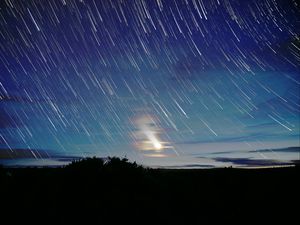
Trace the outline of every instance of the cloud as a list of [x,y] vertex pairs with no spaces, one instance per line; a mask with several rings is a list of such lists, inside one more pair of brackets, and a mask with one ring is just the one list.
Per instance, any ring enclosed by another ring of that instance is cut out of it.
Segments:
[[216,162],[231,163],[235,165],[237,165],[245,167],[251,167],[268,166],[280,166],[287,165],[291,165],[295,164],[291,161],[280,161],[274,160],[260,159],[242,158],[225,158],[219,157],[221,158],[214,158],[214,159]]
[[266,153],[275,152],[292,153],[299,153],[300,151],[300,147],[287,147],[287,148],[269,149],[252,150],[248,151],[222,151],[209,153],[209,154],[213,155],[226,154],[239,153]]
[[280,57],[288,58],[296,63],[299,57],[299,53],[298,49],[300,48],[300,43],[299,39],[292,37],[278,44],[279,43],[272,45],[272,48],[276,50],[277,55],[282,56]]
[[32,103],[43,102],[47,102],[56,100],[57,99],[52,99],[48,97],[42,98],[35,95],[34,97],[30,97],[27,93],[26,91],[23,95],[0,95],[0,103],[8,102],[17,103]]
[[204,164],[186,164],[182,165],[178,165],[170,166],[165,166],[161,168],[172,169],[182,169],[187,168],[185,169],[190,168],[215,168],[215,166],[214,165]]
[[22,121],[19,120],[19,119],[12,115],[7,113],[4,109],[0,108],[0,129],[4,128],[17,127],[21,126],[23,125]]
[[0,149],[0,159],[4,159],[6,160],[13,159],[32,158],[49,158],[51,157],[46,150],[38,149],[27,149],[20,148],[16,149]]
[[53,160],[61,162],[72,162],[72,161],[81,159],[84,157],[74,156],[57,156],[57,158],[52,158]]
[[0,102],[8,102],[23,103],[33,103],[35,100],[32,99],[27,97],[17,96],[0,96]]
[[261,132],[257,132],[255,133],[251,133],[246,135],[238,136],[230,136],[222,138],[219,137],[213,140],[189,140],[180,142],[176,142],[176,144],[196,144],[215,143],[226,143],[239,142],[255,140],[262,137],[273,137],[278,136],[280,135],[273,134],[269,134]]
[[282,148],[274,149],[270,149],[254,150],[248,152],[250,153],[254,153],[258,152],[262,153],[267,152],[282,152],[295,153],[299,153],[300,151],[300,147],[290,147],[286,148]]
[[70,162],[76,159],[79,159],[83,157],[75,156],[68,156],[62,155],[55,153],[54,154],[52,150],[38,149],[31,149],[21,148],[11,149],[4,148],[0,149],[0,160],[9,160],[30,159],[49,159],[60,162]]
[[60,155],[56,153],[54,154],[52,150],[36,149],[0,149],[0,164],[2,164],[8,167],[17,167],[38,166],[42,166],[40,167],[48,166],[52,167],[63,166],[75,160],[81,159],[83,157],[77,156],[72,156]]

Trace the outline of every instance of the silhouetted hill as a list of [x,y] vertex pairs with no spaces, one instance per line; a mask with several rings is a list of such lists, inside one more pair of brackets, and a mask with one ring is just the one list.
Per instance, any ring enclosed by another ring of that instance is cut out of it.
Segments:
[[0,168],[1,194],[1,203],[2,207],[0,220],[6,224],[30,223],[47,224],[109,224],[113,223],[124,224],[210,224],[214,222],[225,224],[239,223],[244,224],[270,223],[275,222],[283,224],[287,224],[298,219],[298,206],[293,203],[299,202],[299,167],[264,169],[236,169],[232,168],[216,169],[191,170],[153,169],[144,168],[127,160],[113,157],[105,159],[93,158],[82,159],[74,162],[64,168],[14,168]]

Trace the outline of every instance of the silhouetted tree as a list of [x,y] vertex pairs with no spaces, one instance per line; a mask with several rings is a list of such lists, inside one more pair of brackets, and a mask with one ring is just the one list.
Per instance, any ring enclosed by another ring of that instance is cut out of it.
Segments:
[[99,171],[105,169],[105,171],[118,171],[122,172],[127,171],[140,170],[144,168],[135,162],[131,163],[127,158],[109,157],[105,160],[101,158],[93,157],[94,158],[87,157],[89,158],[84,158],[77,160],[72,161],[70,164],[65,167],[67,169],[84,171],[93,172]]
[[74,170],[89,171],[89,172],[93,171],[95,172],[100,170],[103,169],[104,163],[103,159],[94,157],[93,158],[87,157],[88,158],[84,158],[77,160],[75,160],[73,161],[64,168]]
[[131,168],[136,168],[138,167],[136,163],[135,162],[133,163],[128,162],[128,159],[126,158],[121,159],[117,157],[108,157],[108,159],[105,163],[105,166],[109,167],[113,167],[117,169],[120,168],[118,169]]

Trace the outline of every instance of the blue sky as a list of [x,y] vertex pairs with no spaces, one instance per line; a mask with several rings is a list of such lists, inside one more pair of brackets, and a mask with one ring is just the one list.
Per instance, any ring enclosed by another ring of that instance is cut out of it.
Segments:
[[273,165],[289,163],[299,159],[299,111],[300,107],[299,50],[299,11],[294,1],[164,1],[135,1],[131,3],[124,1],[77,1],[63,2],[54,0],[42,5],[35,1],[1,3],[0,68],[0,160],[4,165],[61,164],[70,161],[72,157],[105,156],[125,156],[142,164],[152,166],[195,167]]

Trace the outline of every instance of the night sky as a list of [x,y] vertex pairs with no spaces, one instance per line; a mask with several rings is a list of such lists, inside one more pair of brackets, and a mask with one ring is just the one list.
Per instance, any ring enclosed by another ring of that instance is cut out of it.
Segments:
[[224,166],[264,166],[288,164],[299,159],[300,61],[300,4],[295,0],[154,0],[52,0],[47,1],[3,0],[0,4],[0,163],[6,165],[61,165],[79,157],[101,157],[114,156],[125,157],[147,166],[162,167],[206,168]]

